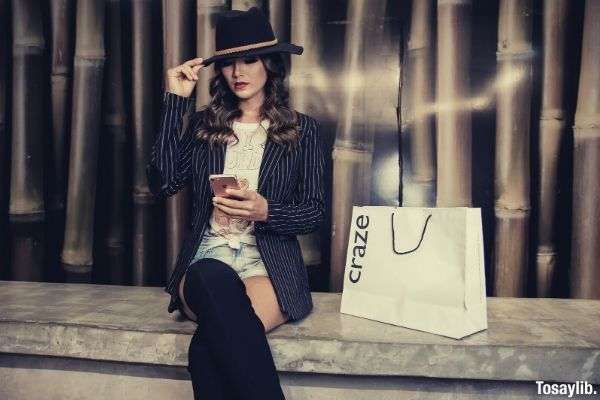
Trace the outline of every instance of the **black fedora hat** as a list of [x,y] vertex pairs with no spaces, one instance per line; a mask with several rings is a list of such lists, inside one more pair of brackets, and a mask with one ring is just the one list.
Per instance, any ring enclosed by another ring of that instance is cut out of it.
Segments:
[[275,36],[271,25],[268,19],[260,9],[256,7],[252,7],[248,11],[234,10],[224,12],[218,15],[217,19],[215,37],[215,54],[209,58],[202,61],[205,66],[217,61],[230,58],[254,55],[259,55],[280,52],[286,52],[301,55],[304,49],[300,46],[288,43],[280,43]]

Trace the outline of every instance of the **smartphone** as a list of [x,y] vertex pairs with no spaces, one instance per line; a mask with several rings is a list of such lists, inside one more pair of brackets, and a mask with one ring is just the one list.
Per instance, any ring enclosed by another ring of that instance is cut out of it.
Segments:
[[212,189],[215,196],[226,197],[232,197],[224,191],[228,188],[240,189],[237,179],[236,175],[222,174],[214,174],[209,176],[209,181]]

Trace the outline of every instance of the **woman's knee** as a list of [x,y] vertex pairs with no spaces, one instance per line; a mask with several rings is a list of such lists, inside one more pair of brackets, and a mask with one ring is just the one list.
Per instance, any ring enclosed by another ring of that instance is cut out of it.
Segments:
[[210,258],[203,258],[192,264],[187,270],[183,291],[187,300],[188,294],[200,290],[216,290],[233,284],[245,288],[243,282],[233,268],[227,264],[219,260]]
[[237,275],[233,269],[227,264],[221,260],[210,258],[203,258],[190,265],[186,273],[194,279],[211,279],[223,276]]

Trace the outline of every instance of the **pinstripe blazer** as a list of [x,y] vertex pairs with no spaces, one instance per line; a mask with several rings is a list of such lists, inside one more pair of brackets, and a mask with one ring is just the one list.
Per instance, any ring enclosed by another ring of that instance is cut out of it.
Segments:
[[[307,315],[313,307],[307,272],[296,235],[309,233],[318,229],[324,214],[324,201],[323,172],[324,162],[318,122],[305,114],[299,113],[300,146],[288,153],[284,147],[268,139],[266,143],[260,168],[257,191],[268,201],[268,220],[254,222],[254,229],[258,248],[274,288],[281,310],[288,315],[290,321],[301,319]],[[181,306],[177,287],[201,241],[212,211],[212,194],[207,175],[223,173],[226,145],[217,145],[211,149],[208,143],[195,139],[194,133],[200,125],[202,111],[197,111],[190,115],[188,126],[184,134],[180,137],[184,115],[194,103],[193,98],[186,98],[165,91],[163,99],[160,128],[153,147],[151,158],[146,170],[150,189],[155,196],[166,197],[175,194],[191,181],[193,188],[193,215],[187,226],[183,244],[177,259],[175,268],[164,290],[172,296],[168,309],[169,314]]]

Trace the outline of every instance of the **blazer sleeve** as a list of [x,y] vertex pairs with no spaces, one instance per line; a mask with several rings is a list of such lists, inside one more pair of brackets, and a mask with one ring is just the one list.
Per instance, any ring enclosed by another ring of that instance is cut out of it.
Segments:
[[157,197],[167,197],[173,195],[183,188],[190,179],[191,171],[191,158],[194,141],[193,132],[196,124],[194,118],[190,118],[185,134],[180,137],[182,126],[183,116],[194,103],[194,97],[187,98],[168,92],[164,92],[160,128],[152,149],[151,158],[146,168],[146,172],[150,191]]
[[301,172],[298,182],[298,188],[291,204],[268,200],[268,216],[266,221],[255,221],[254,229],[258,232],[272,232],[285,235],[294,235],[311,233],[317,230],[324,217],[324,187],[323,178],[324,160],[320,136],[320,124],[311,117],[301,139],[301,155],[302,159]]

